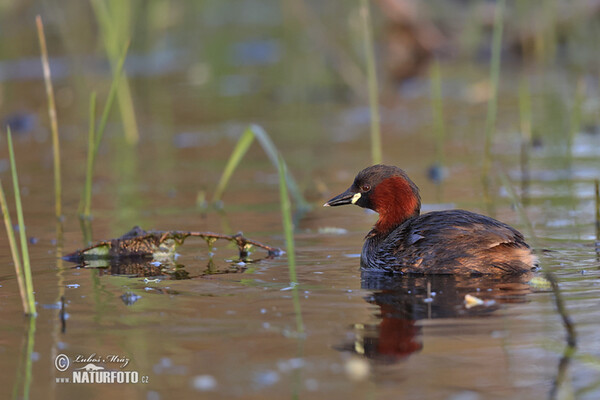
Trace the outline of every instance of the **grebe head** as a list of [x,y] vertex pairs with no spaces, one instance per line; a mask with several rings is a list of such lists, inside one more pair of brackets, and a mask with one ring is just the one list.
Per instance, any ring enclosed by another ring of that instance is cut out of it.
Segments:
[[368,208],[379,213],[379,218],[375,226],[375,230],[381,233],[387,233],[410,217],[418,216],[420,212],[421,202],[418,189],[402,169],[394,166],[388,166],[379,164],[367,168],[358,173],[351,187],[344,192],[328,201],[324,206],[336,206],[350,204],[354,204],[364,208]]

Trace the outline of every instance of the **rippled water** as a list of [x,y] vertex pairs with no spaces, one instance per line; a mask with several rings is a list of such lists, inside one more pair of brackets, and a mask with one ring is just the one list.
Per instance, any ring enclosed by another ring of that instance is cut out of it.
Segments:
[[[279,398],[293,396],[316,398],[544,398],[559,378],[562,390],[578,393],[580,398],[596,398],[598,382],[598,256],[592,238],[591,207],[588,191],[564,205],[555,203],[563,183],[541,179],[531,183],[532,203],[527,209],[534,227],[542,262],[556,273],[578,334],[578,350],[573,359],[559,367],[566,335],[549,289],[530,287],[526,279],[499,281],[488,279],[444,277],[393,279],[361,275],[357,264],[363,237],[376,217],[355,207],[324,209],[316,205],[299,223],[296,238],[300,302],[306,334],[297,335],[286,257],[268,259],[258,248],[251,256],[256,262],[238,265],[236,249],[217,242],[212,267],[231,273],[208,275],[210,257],[204,241],[188,239],[178,260],[192,279],[172,280],[167,276],[132,277],[131,270],[82,268],[56,259],[55,234],[50,196],[49,167],[41,165],[50,150],[26,137],[18,140],[17,151],[25,198],[28,235],[37,239],[31,246],[38,309],[32,357],[31,396],[59,398],[78,396],[104,397],[113,394],[151,399],[198,395],[208,398]],[[218,178],[216,169],[204,169],[202,153],[227,153],[232,141],[181,151],[170,145],[171,166],[155,166],[153,142],[143,143],[134,173],[137,179],[123,185],[121,176],[100,174],[95,190],[94,238],[118,237],[133,220],[146,228],[243,232],[246,236],[277,246],[283,246],[277,188],[272,167],[261,161],[260,153],[252,154],[225,197],[226,214],[202,213],[194,207],[196,190]],[[28,323],[21,315],[19,296],[7,246],[3,241],[2,248],[2,336],[0,343],[3,391],[8,394],[23,372],[23,354]],[[53,363],[57,354],[78,357],[118,355],[131,360],[124,369],[149,377],[146,385],[56,384],[55,379],[71,375],[57,371]],[[427,209],[455,206],[474,208],[466,199],[479,190],[468,182],[469,169],[451,160],[451,168],[442,205],[429,202],[437,189],[425,180],[425,169],[399,155],[397,163],[406,167],[422,187]],[[325,197],[347,187],[357,167],[340,152],[331,160],[316,167],[328,188]],[[76,207],[81,173],[76,167],[79,161],[75,157],[66,161],[67,207]],[[83,246],[77,220],[73,213],[65,221],[64,252],[72,251]],[[500,197],[496,209],[498,217],[528,232],[509,202]],[[401,146],[419,141],[418,135],[386,140],[410,159],[409,150]],[[487,302],[468,309],[463,300],[468,293]],[[354,151],[367,162],[367,151],[359,145]],[[62,295],[65,315],[63,328],[60,311]],[[301,180],[304,174],[300,168],[292,168]],[[597,169],[597,164],[585,163],[584,168]]]
[[[146,229],[236,233],[283,248],[277,173],[257,144],[250,149],[224,196],[225,212],[204,211],[196,205],[201,192],[210,198],[235,142],[248,123],[260,123],[270,134],[313,208],[296,222],[297,267],[303,334],[298,333],[286,256],[270,258],[258,248],[251,255],[251,262],[239,262],[236,248],[217,242],[212,257],[204,241],[189,238],[181,249],[176,273],[164,274],[156,264],[114,265],[108,268],[80,267],[57,257],[85,246],[76,214],[85,172],[88,88],[74,90],[67,67],[73,62],[61,56],[54,60],[63,156],[64,240],[60,241],[53,213],[52,155],[45,116],[43,86],[29,59],[38,53],[8,49],[17,60],[0,61],[0,103],[8,108],[1,118],[16,128],[15,141],[38,309],[34,324],[24,317],[7,241],[0,237],[0,398],[106,398],[165,399],[169,398],[248,399],[313,398],[324,399],[534,399],[547,397],[593,399],[600,397],[600,258],[594,224],[593,180],[600,175],[598,121],[587,122],[570,147],[564,135],[551,133],[561,120],[545,103],[571,97],[562,90],[577,78],[572,70],[550,69],[545,77],[531,76],[536,129],[526,185],[520,163],[519,113],[514,82],[522,75],[509,67],[503,69],[490,204],[486,204],[481,178],[485,101],[472,98],[488,75],[488,65],[443,63],[446,120],[445,180],[438,186],[428,178],[436,159],[428,81],[420,78],[383,96],[384,161],[404,168],[421,189],[424,211],[458,207],[489,214],[520,229],[537,251],[543,264],[556,275],[577,335],[577,350],[566,354],[566,333],[551,291],[545,284],[531,285],[529,278],[386,277],[360,274],[358,259],[364,236],[377,217],[354,206],[323,210],[321,203],[348,187],[357,171],[370,164],[369,110],[319,75],[318,57],[287,54],[291,42],[259,38],[242,40],[244,23],[257,24],[261,33],[282,22],[261,7],[262,12],[243,13],[230,20],[206,17],[206,26],[177,38],[183,43],[167,54],[160,48],[132,56],[129,67],[141,136],[138,148],[125,145],[118,119],[111,122],[100,150],[93,190],[93,240],[113,239],[136,225]],[[89,363],[111,370],[138,372],[138,384],[80,384],[63,382]],[[221,34],[198,54],[215,52],[215,65],[194,58],[196,37],[217,31]],[[10,200],[12,196],[4,136],[0,140],[0,177]],[[101,59],[85,58],[84,67],[100,75],[106,70]],[[597,112],[597,82],[592,85],[584,109]],[[516,207],[505,177],[523,200],[525,218]],[[68,371],[60,372],[55,363],[61,353],[69,359]],[[464,302],[467,295],[481,299],[485,304],[469,307]],[[231,28],[233,39],[222,33]]]

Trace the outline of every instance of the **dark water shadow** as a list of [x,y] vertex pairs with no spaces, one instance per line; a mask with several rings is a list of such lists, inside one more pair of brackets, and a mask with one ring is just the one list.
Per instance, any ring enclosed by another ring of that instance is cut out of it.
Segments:
[[[354,327],[355,333],[354,342],[342,345],[339,349],[353,352],[377,362],[388,363],[396,363],[423,349],[424,344],[419,321],[425,319],[450,318],[479,318],[489,316],[497,310],[502,303],[519,303],[527,301],[526,295],[532,291],[527,283],[531,279],[531,275],[504,277],[462,277],[449,275],[427,276],[394,276],[362,272],[361,287],[373,291],[364,300],[379,307],[377,315],[379,322],[375,324],[356,323]],[[467,295],[473,296],[482,301],[479,305],[466,304],[465,299]]]

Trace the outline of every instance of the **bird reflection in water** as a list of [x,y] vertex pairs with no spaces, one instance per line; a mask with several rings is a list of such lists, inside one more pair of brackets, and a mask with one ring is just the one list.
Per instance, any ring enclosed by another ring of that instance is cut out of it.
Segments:
[[[484,317],[493,313],[504,303],[515,303],[526,302],[526,294],[532,292],[527,282],[532,278],[531,274],[500,277],[487,276],[473,277],[449,275],[407,276],[401,277],[374,273],[362,272],[361,281],[361,288],[373,291],[371,295],[366,297],[366,301],[379,307],[377,316],[380,320],[378,324],[354,324],[355,336],[354,342],[340,346],[340,350],[351,351],[376,361],[386,363],[393,363],[403,360],[424,347],[420,319]],[[484,304],[471,307],[465,303],[465,295],[471,295],[483,300]]]

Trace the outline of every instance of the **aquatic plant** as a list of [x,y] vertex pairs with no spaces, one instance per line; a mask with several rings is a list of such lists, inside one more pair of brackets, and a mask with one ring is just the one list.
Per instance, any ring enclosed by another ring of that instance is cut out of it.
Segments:
[[91,213],[91,198],[92,182],[93,168],[95,160],[95,155],[97,151],[95,144],[95,119],[96,97],[96,92],[92,92],[90,96],[89,117],[88,146],[86,164],[86,177],[79,209],[80,217],[84,217],[89,218]]
[[529,201],[529,183],[530,179],[529,170],[529,153],[532,135],[532,120],[531,99],[531,95],[528,81],[524,78],[520,81],[518,90],[520,125],[520,156],[521,178],[521,200],[522,204],[527,205]]
[[498,88],[500,71],[501,51],[504,17],[505,0],[500,0],[496,3],[492,43],[492,54],[490,62],[490,89],[491,93],[488,103],[484,133],[485,137],[484,148],[484,157],[482,169],[482,180],[486,199],[486,203],[490,210],[492,202],[489,195],[490,177],[490,172],[492,160],[492,143],[496,128],[497,106]]
[[435,140],[436,152],[436,161],[440,167],[444,167],[444,155],[445,135],[444,116],[442,90],[440,64],[438,60],[435,60],[432,64],[430,70],[431,100],[432,102],[433,128]]
[[29,314],[29,304],[27,298],[27,293],[25,287],[24,279],[19,254],[17,247],[16,241],[5,195],[1,180],[0,181],[0,209],[2,213],[4,221],[11,253],[16,274],[23,307],[25,314]]
[[366,63],[368,90],[370,110],[371,153],[373,164],[380,164],[382,161],[382,150],[380,126],[380,114],[378,96],[378,86],[376,69],[375,64],[375,55],[373,43],[373,38],[371,18],[369,4],[368,0],[361,0],[361,13],[363,24],[363,32]]
[[[566,345],[563,351],[559,367],[559,374],[555,379],[551,393],[550,398],[554,399],[556,393],[562,385],[565,378],[564,371],[566,371],[566,366],[576,352],[577,346],[577,333],[575,329],[575,325],[567,308],[559,284],[559,282],[555,275],[543,262],[538,262],[546,279],[550,284],[555,302],[556,310],[562,321],[566,334]],[[535,248],[540,248],[533,226],[526,213],[508,177],[504,171],[500,170],[499,175],[508,193],[522,220],[525,222],[529,236]]]
[[113,259],[143,257],[152,257],[156,259],[173,258],[178,247],[182,245],[188,237],[199,237],[207,241],[210,245],[215,241],[219,239],[227,240],[236,244],[239,250],[240,259],[246,258],[251,247],[255,246],[267,250],[269,256],[278,256],[282,253],[280,249],[269,246],[245,237],[240,233],[233,235],[228,235],[209,232],[175,231],[146,231],[136,226],[120,237],[105,241],[101,241],[91,246],[64,256],[69,261],[78,262],[89,259]]
[[280,191],[280,203],[282,214],[282,220],[286,244],[290,282],[292,289],[292,297],[296,319],[296,327],[297,333],[304,334],[304,326],[301,311],[298,289],[298,281],[296,271],[294,238],[293,235],[294,228],[293,227],[291,212],[291,206],[287,190],[286,178],[287,176],[286,166],[282,157],[278,156],[279,187]]
[[[113,71],[113,75],[116,76],[118,70],[122,68],[120,65],[119,50],[123,43],[129,40],[132,21],[136,20],[132,16],[132,2],[116,0],[92,0],[91,3],[97,22],[100,28],[102,40]],[[139,134],[129,82],[125,73],[122,73],[122,84],[118,85],[117,90],[117,96],[121,115],[123,122],[125,137],[128,144],[136,144],[139,140]]]
[[[15,266],[21,292],[21,296],[25,295],[26,301],[23,302],[25,314],[30,315],[36,315],[36,310],[31,270],[27,239],[22,207],[18,177],[10,127],[7,127],[7,140],[11,170],[13,185],[15,206],[16,210],[19,229],[19,238],[21,250],[20,256],[16,250],[16,243],[12,229],[12,225],[7,225],[6,227],[11,245],[11,250]],[[5,224],[10,224],[10,219],[3,190],[0,199],[2,202],[2,211],[4,215]]]
[[86,169],[86,178],[79,209],[81,219],[89,219],[91,216],[91,198],[93,171],[100,144],[101,143],[110,112],[116,96],[129,46],[129,42],[126,42],[121,52],[116,69],[114,71],[113,78],[107,98],[105,103],[97,130],[96,129],[95,111],[96,107],[96,93],[92,92],[90,96],[89,119],[88,146]]
[[[32,379],[32,369],[35,338],[37,320],[34,316],[30,317],[27,325],[25,337],[17,370],[17,375],[13,385],[12,399],[24,399],[26,400],[30,398],[30,391]],[[22,395],[18,395],[20,391]]]
[[[218,204],[221,200],[223,194],[233,173],[253,142],[255,138],[258,140],[270,161],[277,168],[279,168],[279,153],[269,136],[263,128],[257,125],[252,124],[246,128],[237,143],[229,159],[218,183],[212,199],[212,204]],[[297,209],[300,213],[311,209],[311,205],[305,200],[292,175],[288,172],[286,167],[285,172],[285,181],[290,192],[296,203]]]
[[600,244],[600,180],[596,179],[594,182],[595,195],[596,203],[596,240],[599,242],[595,244],[597,249]]
[[61,184],[61,168],[60,147],[58,131],[57,114],[56,110],[54,92],[52,82],[45,36],[42,18],[38,15],[36,18],[36,22],[41,53],[41,59],[48,105],[48,112],[52,136],[54,176],[55,202],[55,213],[58,220],[62,217],[61,195],[62,191]]
[[569,166],[572,164],[573,149],[573,145],[575,138],[581,129],[581,123],[583,115],[583,106],[585,98],[585,83],[583,77],[580,76],[577,80],[575,87],[575,92],[573,95],[573,104],[571,110],[569,110],[570,119],[567,146]]

